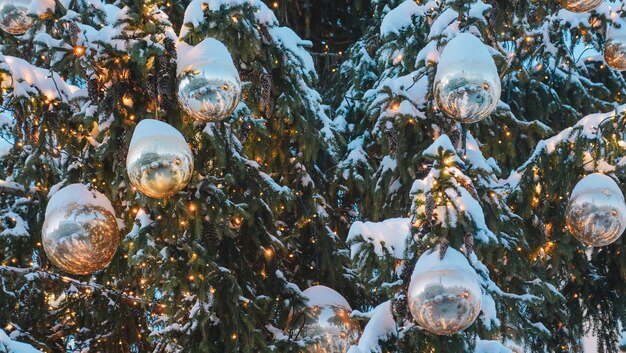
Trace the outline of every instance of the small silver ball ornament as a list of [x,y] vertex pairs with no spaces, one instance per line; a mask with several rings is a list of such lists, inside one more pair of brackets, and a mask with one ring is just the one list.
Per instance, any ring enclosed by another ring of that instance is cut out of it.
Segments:
[[[618,24],[610,25],[606,36],[606,41],[604,45],[604,57],[607,65],[616,70],[622,71],[626,71],[626,22],[620,20],[620,23]],[[615,25],[619,25],[618,29]]]
[[297,334],[296,340],[306,338],[306,353],[346,353],[351,346],[357,343],[360,335],[360,328],[357,322],[353,321],[350,316],[352,310],[347,302],[339,293],[325,286],[314,286],[302,292],[303,296],[309,299],[308,311],[295,315],[292,310],[287,327],[291,334]]
[[475,271],[469,264],[464,256],[454,249],[449,248],[443,260],[439,259],[439,250],[424,253],[417,262],[410,283],[407,298],[410,312],[417,323],[428,332],[439,335],[451,335],[466,329],[474,323],[480,313],[482,304],[482,294]]
[[[119,230],[116,218],[111,211],[110,203],[100,194],[94,191],[88,191],[84,185],[75,184],[59,191],[51,198],[42,229],[42,245],[47,256],[54,265],[64,271],[72,274],[81,275],[90,274],[107,266],[113,258],[119,244]],[[106,200],[108,207],[92,201],[89,197],[81,198],[87,194],[92,195],[99,195],[95,199]],[[62,199],[67,201],[58,201]]]
[[480,39],[468,33],[462,33],[450,41],[443,50],[437,67],[437,71],[434,83],[434,91],[438,106],[446,116],[465,124],[478,122],[489,116],[496,108],[499,102],[501,93],[501,84],[495,63],[486,47]]
[[603,0],[559,0],[562,7],[569,11],[579,13],[583,13],[590,12],[600,6],[603,2]]
[[169,124],[151,119],[144,119],[136,126],[129,148],[126,162],[128,175],[132,186],[148,197],[159,198],[171,196],[184,188],[190,180],[193,172],[194,164],[193,154],[181,133]]
[[241,95],[241,83],[239,77],[227,66],[214,61],[202,61],[186,67],[179,76],[178,81],[178,99],[183,110],[195,120],[199,122],[212,122],[224,120],[230,116],[237,106]]
[[626,228],[626,206],[623,194],[614,180],[604,174],[594,173],[582,179],[573,190],[566,210],[566,226],[573,236],[586,245],[594,247],[601,247],[611,244],[621,237]]
[[17,35],[23,34],[33,26],[33,19],[28,16],[28,11],[31,1],[29,0],[0,0],[0,29],[10,34]]

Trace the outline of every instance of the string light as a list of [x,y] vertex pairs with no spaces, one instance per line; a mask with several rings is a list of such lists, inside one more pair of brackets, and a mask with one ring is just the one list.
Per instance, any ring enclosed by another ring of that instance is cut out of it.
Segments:
[[79,56],[81,56],[85,54],[85,47],[78,45],[74,47],[73,50],[74,55]]

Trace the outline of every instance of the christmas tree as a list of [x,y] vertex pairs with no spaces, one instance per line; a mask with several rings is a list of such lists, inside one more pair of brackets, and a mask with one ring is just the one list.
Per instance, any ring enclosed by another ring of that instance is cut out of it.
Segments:
[[[521,1],[377,1],[379,19],[348,52],[349,58],[340,69],[343,84],[335,104],[337,117],[347,120],[349,144],[336,181],[346,189],[343,199],[355,206],[355,219],[348,236],[354,267],[365,287],[372,310],[362,337],[352,352],[583,352],[584,336],[596,336],[598,352],[616,352],[624,322],[624,240],[602,247],[586,248],[566,228],[566,205],[576,183],[594,171],[622,179],[623,96],[625,87],[622,74],[608,66],[610,52],[602,57],[603,48],[618,35],[610,33],[623,25],[623,3],[584,1],[540,2]],[[461,334],[434,335],[442,323],[459,323],[463,318],[446,321],[446,315],[428,307],[444,308],[447,296],[434,297],[434,305],[426,301],[417,286],[424,281],[424,267],[447,269],[449,279],[461,266],[455,257],[459,249],[467,258],[476,272],[482,291],[482,310],[475,323]],[[469,109],[480,110],[499,88],[491,84],[492,69],[484,64],[493,59],[501,80],[500,100],[487,119],[474,124]],[[446,91],[458,76],[467,81]],[[595,2],[591,9],[580,11],[576,7]],[[473,86],[477,74],[484,87]],[[434,253],[441,257],[440,263],[431,260]],[[487,46],[488,52],[481,54],[481,42]],[[481,38],[478,44],[466,36]]]
[[[320,95],[313,87],[317,79],[311,56],[304,49],[311,44],[279,24],[270,9],[260,1],[194,1],[185,6],[179,2],[147,2],[107,3],[96,1],[35,2],[28,8],[30,27],[23,35],[4,35],[2,64],[5,112],[2,119],[3,136],[11,147],[4,149],[1,161],[3,266],[2,323],[11,338],[30,343],[42,351],[123,352],[262,352],[299,346],[299,342],[281,333],[291,309],[305,303],[300,292],[315,280],[346,291],[347,259],[332,228],[327,170],[336,164],[340,127],[328,117]],[[180,108],[176,98],[186,81],[194,99],[218,106],[234,100],[227,94],[241,90],[241,100],[232,113],[206,123],[194,121],[189,111],[207,113],[193,104]],[[104,229],[79,222],[98,213],[116,216]],[[229,92],[202,98],[212,86],[198,85],[204,73]],[[103,246],[112,242],[115,255],[86,256],[90,247]],[[88,265],[103,259],[95,275]],[[46,247],[48,238],[68,239]],[[101,240],[86,244],[91,231]],[[210,76],[215,65],[219,65],[217,76]],[[57,235],[55,217],[61,219]],[[81,207],[68,213],[74,203]],[[119,225],[120,239],[113,233]]]
[[[312,353],[437,352],[584,352],[591,336],[597,353],[616,353],[626,348],[626,283],[624,173],[626,150],[626,79],[625,3],[596,0],[563,0],[558,2],[463,0],[352,0],[340,3],[319,1],[198,0],[186,1],[0,0],[0,81],[3,108],[0,123],[0,352],[307,352]],[[311,48],[344,63],[319,79]],[[342,50],[360,32],[362,37]]]

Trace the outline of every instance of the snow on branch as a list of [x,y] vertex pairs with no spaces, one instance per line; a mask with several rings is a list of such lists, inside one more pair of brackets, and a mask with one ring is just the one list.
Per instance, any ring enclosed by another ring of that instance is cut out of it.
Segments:
[[78,87],[68,84],[61,78],[59,74],[50,70],[40,68],[30,64],[26,60],[11,56],[4,56],[0,53],[0,69],[8,73],[10,77],[6,74],[2,75],[2,88],[11,88],[16,97],[44,96],[49,100],[57,100],[68,104],[74,97],[75,93],[79,91]]
[[398,335],[398,329],[392,314],[392,301],[387,301],[377,306],[370,314],[369,312],[370,319],[365,327],[357,345],[352,347],[348,351],[348,353],[378,353],[382,351],[379,345],[379,340],[385,340],[391,337]]
[[189,34],[190,28],[197,27],[205,20],[204,15],[205,11],[210,11],[214,12],[232,7],[247,5],[256,8],[255,19],[259,24],[272,25],[278,24],[278,21],[272,11],[260,0],[193,0],[187,7],[185,12],[183,21],[184,25],[181,29],[180,34],[180,38],[183,38]]
[[356,241],[359,236],[366,242],[374,244],[374,250],[378,256],[382,257],[387,253],[392,254],[397,259],[403,259],[405,251],[407,238],[411,235],[410,228],[410,218],[393,218],[387,219],[381,222],[364,222],[358,221],[353,223],[349,231],[347,242],[351,244],[351,256],[353,259],[358,256],[361,250],[362,244]]
[[42,353],[41,351],[36,349],[32,346],[28,344],[12,340],[5,332],[6,331],[0,330],[0,352],[17,353]]
[[[626,105],[620,105],[613,111],[606,113],[597,113],[586,116],[578,121],[574,126],[566,128],[557,134],[547,139],[540,141],[529,158],[503,182],[503,186],[512,190],[517,188],[523,175],[528,167],[533,165],[538,158],[544,154],[552,154],[560,145],[578,142],[580,138],[588,140],[598,139],[601,135],[601,131],[602,125],[612,120],[618,118],[618,116],[626,114]],[[605,166],[609,172],[615,167],[609,166]]]

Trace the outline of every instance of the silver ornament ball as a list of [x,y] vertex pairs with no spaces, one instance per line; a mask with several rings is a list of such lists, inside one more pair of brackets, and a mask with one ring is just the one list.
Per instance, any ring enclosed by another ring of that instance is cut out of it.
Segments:
[[581,13],[589,12],[595,9],[603,3],[603,0],[559,0],[561,6],[567,10],[572,12]]
[[23,34],[33,26],[33,19],[28,16],[28,11],[31,1],[29,0],[0,0],[0,28],[7,33],[17,35]]
[[171,196],[184,188],[190,180],[193,172],[194,164],[192,151],[181,134],[172,126],[160,121],[149,119],[144,119],[137,125],[130,144],[127,157],[127,171],[131,185],[148,197],[159,198]]
[[88,190],[86,186],[79,184],[73,184],[55,193],[50,200],[42,229],[42,245],[47,256],[54,265],[66,272],[79,275],[90,274],[107,266],[113,258],[119,243],[119,231],[117,221],[109,201],[101,194]]
[[608,176],[596,173],[583,178],[573,190],[566,211],[566,225],[573,236],[586,245],[594,247],[600,247],[608,245],[619,239],[626,229],[626,206],[623,195],[617,184]]
[[607,32],[604,50],[604,57],[608,66],[620,71],[626,71],[626,22],[620,20],[619,28],[611,24]]
[[496,108],[500,100],[501,84],[495,63],[482,41],[471,34],[463,33],[451,40],[443,50],[437,69],[434,85],[434,91],[438,106],[446,116],[462,123],[474,123],[482,120],[489,116]]
[[360,335],[360,326],[350,317],[351,309],[347,302],[339,293],[325,286],[315,286],[305,290],[302,294],[310,299],[308,310],[298,315],[290,314],[288,326],[297,335],[296,339],[306,338],[306,353],[346,353],[351,346],[357,343]]
[[482,300],[482,292],[477,280],[477,275],[464,256],[454,249],[449,248],[444,259],[439,261],[439,250],[423,254],[416,265],[409,287],[408,298],[409,309],[414,319],[422,328],[431,333],[439,335],[450,335],[465,330],[475,322],[481,310]]
[[238,75],[233,74],[232,70],[225,66],[215,62],[203,61],[186,67],[179,76],[178,81],[178,99],[183,110],[195,120],[199,122],[211,122],[224,120],[234,111],[238,104],[241,94],[241,83]]
[[626,46],[623,42],[615,40],[610,40],[605,43],[604,53],[604,57],[607,64],[614,69],[621,71],[626,71]]

